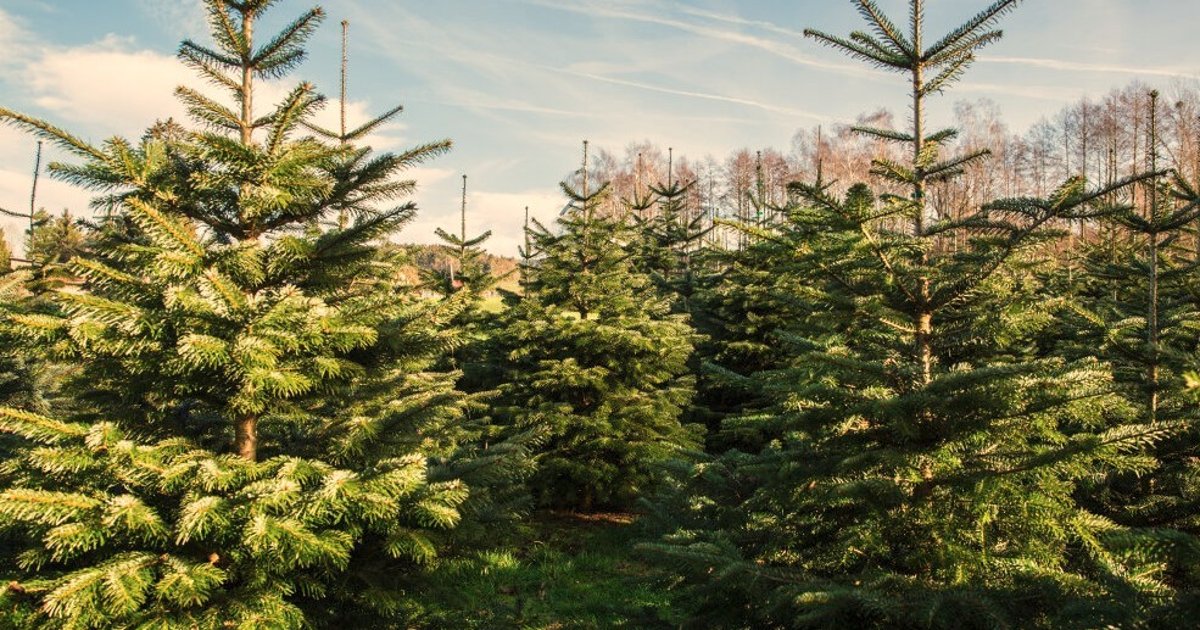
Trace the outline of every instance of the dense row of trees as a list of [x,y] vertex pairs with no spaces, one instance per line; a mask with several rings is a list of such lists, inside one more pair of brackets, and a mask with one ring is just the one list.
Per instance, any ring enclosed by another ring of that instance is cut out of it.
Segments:
[[136,142],[116,138],[95,146],[47,123],[0,107],[0,118],[61,147],[77,161],[51,165],[51,174],[97,192],[101,218],[41,217],[28,242],[28,267],[0,267],[0,528],[4,623],[22,627],[401,627],[420,625],[447,589],[445,568],[487,549],[535,508],[641,511],[647,532],[641,550],[671,576],[681,613],[704,627],[1182,627],[1200,611],[1200,463],[1195,425],[1200,316],[1200,191],[1195,100],[1130,87],[1013,138],[987,110],[959,108],[960,129],[934,127],[926,104],[960,78],[1018,0],[998,0],[945,36],[928,37],[919,0],[901,29],[870,0],[853,0],[869,28],[846,37],[810,30],[808,37],[904,77],[913,111],[906,127],[878,114],[857,127],[799,134],[791,158],[768,150],[698,167],[647,145],[631,147],[626,163],[584,147],[583,165],[561,185],[568,205],[552,225],[528,220],[514,290],[502,289],[503,309],[484,304],[505,277],[482,249],[489,234],[470,235],[465,184],[461,221],[433,252],[388,243],[415,211],[403,170],[446,151],[448,141],[380,155],[359,143],[398,109],[355,131],[326,132],[310,123],[324,99],[305,83],[267,110],[255,105],[255,83],[288,75],[324,14],[313,8],[267,40],[254,30],[273,0],[206,0],[214,45],[183,42],[179,57],[229,98],[179,88],[195,127],[160,122]]

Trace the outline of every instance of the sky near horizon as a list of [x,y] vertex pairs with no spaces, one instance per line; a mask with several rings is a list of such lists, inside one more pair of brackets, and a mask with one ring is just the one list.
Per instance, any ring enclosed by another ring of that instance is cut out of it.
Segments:
[[[852,4],[845,0],[326,0],[327,20],[310,44],[309,61],[283,83],[265,87],[261,99],[275,100],[293,81],[310,80],[332,99],[324,114],[328,127],[336,120],[341,20],[350,21],[349,113],[352,125],[401,102],[406,113],[372,139],[377,149],[395,149],[441,138],[454,139],[454,151],[417,169],[419,216],[396,240],[430,243],[435,226],[456,226],[462,173],[469,176],[470,231],[495,230],[489,250],[514,255],[524,207],[548,220],[564,205],[556,183],[577,166],[581,139],[620,154],[628,143],[647,140],[697,160],[709,154],[721,159],[736,149],[774,147],[786,152],[796,130],[851,121],[859,114],[885,107],[903,115],[904,79],[858,64],[801,36],[810,27],[841,35],[863,26]],[[173,57],[180,39],[190,37],[208,43],[199,0],[0,0],[0,105],[39,116],[95,142],[116,135],[135,138],[158,118],[185,117],[171,93],[175,85],[199,83]],[[1200,81],[1200,47],[1194,46],[1194,25],[1200,22],[1200,2],[1172,0],[1028,0],[1000,23],[1006,37],[987,49],[963,82],[939,100],[932,113],[945,119],[955,101],[987,99],[997,104],[1012,131],[1017,132],[1084,96],[1097,96],[1137,79],[1161,87]],[[0,208],[27,210],[36,141],[16,130],[0,127]],[[940,35],[985,6],[988,0],[928,0],[927,29]],[[42,178],[37,203],[51,211],[87,212],[88,193]],[[308,0],[288,0],[272,9],[263,28],[280,25],[314,3]],[[21,221],[0,217],[8,241],[20,250]],[[899,22],[907,12],[905,0],[877,0]]]

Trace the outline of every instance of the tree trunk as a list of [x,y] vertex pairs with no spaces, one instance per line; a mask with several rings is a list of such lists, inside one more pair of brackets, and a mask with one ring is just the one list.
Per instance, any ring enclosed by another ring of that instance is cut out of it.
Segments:
[[257,461],[257,424],[259,419],[257,415],[248,415],[240,418],[236,421],[235,445],[235,449],[238,455],[246,460],[253,461]]
[[[925,239],[924,229],[926,206],[926,186],[924,170],[921,163],[924,150],[924,75],[923,61],[915,61],[912,70],[913,152],[913,172],[914,176],[912,198],[914,204],[913,237],[917,239]],[[914,327],[916,331],[914,352],[921,368],[921,385],[928,385],[932,379],[932,313],[929,309],[931,294],[931,285],[928,269],[930,259],[928,247],[924,247],[919,259],[920,275],[917,290],[917,300]],[[915,50],[920,51],[923,45],[921,25],[919,21],[914,24],[913,45]],[[918,15],[921,11],[921,0],[914,0],[914,10]]]
[[[1149,304],[1147,322],[1150,357],[1148,369],[1149,400],[1148,401],[1150,422],[1157,421],[1159,401],[1159,276],[1158,188],[1158,179],[1151,179],[1149,187],[1150,200],[1149,209],[1149,222],[1152,228],[1148,238],[1150,275],[1149,282]],[[1151,171],[1157,172],[1158,162],[1157,101],[1159,94],[1156,90],[1150,93],[1150,107],[1149,154],[1151,158]]]
[[248,145],[252,142],[253,124],[253,68],[250,62],[250,54],[252,54],[253,30],[253,13],[247,12],[243,16],[243,30],[247,48],[250,52],[242,60],[241,111],[241,141],[242,145]]
[[932,312],[920,312],[917,317],[916,348],[917,358],[921,367],[921,385],[928,385],[932,380],[932,365],[933,361],[932,344],[933,331],[932,322]]

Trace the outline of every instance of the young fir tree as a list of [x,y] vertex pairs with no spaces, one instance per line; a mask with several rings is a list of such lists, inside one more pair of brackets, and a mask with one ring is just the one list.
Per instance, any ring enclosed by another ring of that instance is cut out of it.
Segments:
[[[104,193],[126,223],[101,253],[72,261],[69,269],[87,282],[84,290],[56,294],[65,316],[20,314],[10,319],[27,339],[78,365],[72,385],[85,411],[65,421],[13,409],[0,410],[0,428],[28,444],[5,468],[0,503],[3,526],[22,540],[3,598],[27,606],[41,623],[71,627],[306,627],[337,622],[366,626],[419,608],[414,587],[468,507],[468,486],[454,477],[473,429],[462,420],[468,401],[452,387],[456,375],[427,369],[456,340],[444,325],[461,306],[454,302],[430,303],[404,291],[377,241],[410,219],[416,207],[402,200],[415,185],[399,177],[406,168],[445,151],[449,142],[432,143],[398,154],[373,154],[369,148],[302,135],[324,100],[305,82],[265,112],[256,107],[256,83],[285,75],[305,58],[304,43],[324,17],[321,8],[310,9],[271,38],[261,39],[255,27],[273,0],[206,0],[214,48],[186,40],[178,53],[183,62],[232,96],[229,104],[186,87],[176,91],[201,129],[148,134],[138,145],[116,137],[97,147],[47,123],[1,108],[0,119],[49,139],[82,161],[51,166],[54,176]],[[363,129],[375,128],[396,109]]]
[[[1129,397],[1141,404],[1148,419],[1179,416],[1179,406],[1172,394],[1182,392],[1181,369],[1186,365],[1189,342],[1188,323],[1195,320],[1195,311],[1187,295],[1187,283],[1194,269],[1190,249],[1180,242],[1184,232],[1200,213],[1194,198],[1189,195],[1190,185],[1178,176],[1171,184],[1159,168],[1158,92],[1150,92],[1145,170],[1156,177],[1140,183],[1141,204],[1115,203],[1103,219],[1108,225],[1110,236],[1086,249],[1083,259],[1086,275],[1082,280],[1082,293],[1075,309],[1083,318],[1077,322],[1085,352],[1099,349],[1113,365],[1117,380],[1131,387]],[[1122,197],[1134,197],[1132,189]]]
[[542,430],[545,436],[531,488],[542,505],[586,510],[627,507],[653,484],[660,462],[697,443],[695,431],[680,424],[680,414],[692,395],[691,377],[686,376],[686,364],[692,351],[692,333],[682,317],[669,315],[669,305],[645,275],[635,271],[624,249],[632,235],[623,218],[606,216],[597,211],[609,193],[608,184],[590,188],[585,146],[582,189],[576,189],[566,182],[561,185],[570,201],[553,232],[536,221],[530,235],[539,256],[527,279],[526,293],[521,302],[507,312],[496,343],[504,370],[500,386],[500,410],[514,425]]
[[490,230],[474,237],[467,237],[467,176],[463,175],[462,199],[460,211],[460,230],[458,234],[452,234],[441,228],[436,228],[435,233],[442,242],[438,247],[447,266],[443,268],[422,269],[427,285],[442,295],[450,295],[465,288],[470,289],[475,296],[479,296],[493,287],[497,281],[485,259],[487,253],[481,246],[493,235]]
[[[649,186],[647,195],[626,201],[636,232],[631,248],[636,268],[649,275],[661,292],[671,298],[673,310],[691,314],[693,300],[701,282],[705,257],[704,240],[711,230],[703,212],[696,211],[689,203],[695,181],[685,183],[675,179],[673,158],[669,157],[667,182]],[[668,149],[669,156],[673,156],[673,151]]]
[[[750,223],[726,222],[744,236],[745,247],[713,252],[713,260],[720,271],[707,280],[697,297],[694,322],[704,338],[697,351],[703,357],[698,388],[698,404],[708,415],[710,452],[720,452],[736,444],[741,449],[762,448],[761,436],[731,426],[721,430],[723,419],[763,409],[772,404],[751,378],[756,373],[785,367],[794,353],[783,340],[790,332],[808,326],[802,322],[816,313],[832,309],[836,317],[843,317],[848,307],[844,304],[827,305],[814,303],[831,295],[817,288],[821,276],[811,274],[810,260],[802,256],[818,234],[828,234],[829,218],[804,205],[780,209],[777,221],[767,230]],[[852,199],[873,201],[873,195],[864,184],[856,184],[849,194]]]
[[66,268],[66,264],[73,258],[85,254],[89,245],[87,236],[80,221],[73,217],[69,211],[65,210],[58,216],[54,216],[40,209],[33,216],[26,239],[26,258],[31,271],[31,288],[38,293],[53,290],[78,281]]
[[805,296],[812,310],[784,340],[794,355],[788,367],[755,375],[763,394],[776,402],[769,412],[729,420],[727,428],[759,434],[766,448],[752,454],[735,451],[696,468],[677,510],[679,525],[663,544],[649,546],[692,569],[684,574],[702,589],[701,610],[718,624],[800,627],[988,627],[1133,623],[1174,591],[1170,552],[1188,543],[1172,532],[1136,532],[1080,507],[1074,494],[1080,481],[1109,470],[1146,471],[1155,467],[1144,448],[1178,430],[1169,423],[1131,421],[1104,368],[1090,359],[1071,364],[1042,356],[1033,341],[1052,318],[1036,284],[1036,244],[1053,235],[1045,229],[1054,219],[1090,217],[1092,203],[1110,191],[1084,192],[1082,180],[1070,180],[1047,199],[1026,198],[994,201],[977,210],[933,207],[928,191],[988,154],[981,152],[955,157],[941,155],[954,130],[928,131],[925,101],[959,79],[981,49],[1001,36],[991,27],[1018,2],[1000,0],[931,45],[924,37],[924,0],[910,0],[909,29],[904,33],[870,0],[854,0],[873,33],[855,32],[848,39],[808,30],[806,34],[883,69],[904,74],[911,86],[912,126],[910,130],[861,129],[862,133],[911,148],[909,163],[876,160],[873,174],[909,188],[909,197],[833,196],[820,185],[795,185],[792,191],[826,220],[796,254],[818,295]]
[[[518,246],[518,264],[519,284],[521,295],[526,294],[534,265],[534,262],[538,255],[530,235],[530,219],[529,208],[527,205],[524,210],[524,216],[522,232],[523,236],[523,243]],[[518,296],[506,295],[511,299]]]
[[12,271],[12,258],[13,254],[3,230],[0,230],[0,274],[6,274]]

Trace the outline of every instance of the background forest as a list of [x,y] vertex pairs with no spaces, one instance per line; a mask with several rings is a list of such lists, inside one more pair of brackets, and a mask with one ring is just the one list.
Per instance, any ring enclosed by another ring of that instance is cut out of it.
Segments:
[[[579,165],[564,165],[563,208],[553,223],[527,217],[516,260],[487,253],[490,232],[474,233],[465,175],[459,224],[437,230],[438,246],[400,245],[416,212],[408,172],[451,149],[450,140],[376,153],[363,140],[402,113],[399,106],[356,128],[323,129],[313,116],[328,103],[312,83],[290,84],[276,103],[255,100],[257,86],[288,82],[326,12],[267,0],[205,0],[211,38],[182,42],[177,55],[210,89],[178,88],[190,119],[163,119],[137,138],[92,143],[52,124],[0,106],[0,120],[70,154],[48,174],[94,193],[93,208],[54,215],[29,207],[22,255],[0,246],[0,625],[23,628],[593,627],[826,628],[1188,627],[1200,612],[1200,456],[1196,422],[1200,377],[1200,90],[1135,84],[1074,106],[1017,137],[987,103],[958,105],[953,121],[932,120],[927,105],[954,87],[1020,0],[998,0],[947,33],[926,33],[923,0],[908,0],[909,14],[891,18],[870,0],[849,1],[866,26],[847,35],[807,29],[806,38],[897,76],[911,106],[903,120],[878,111],[855,124],[798,132],[789,156],[769,149],[696,162],[644,142],[618,156],[583,142]],[[298,11],[279,32],[260,32],[263,14]]]

